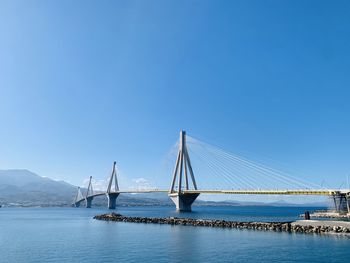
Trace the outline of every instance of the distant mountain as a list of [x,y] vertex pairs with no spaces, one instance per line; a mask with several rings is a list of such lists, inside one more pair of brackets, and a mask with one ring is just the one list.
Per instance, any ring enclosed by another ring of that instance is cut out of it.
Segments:
[[[56,181],[49,178],[40,176],[28,170],[12,169],[14,170],[0,170],[0,205],[9,206],[70,206],[76,194],[77,187],[69,184],[63,181]],[[143,194],[124,194],[119,196],[118,201],[118,205],[123,206],[148,205],[171,205],[172,203],[166,194],[155,195],[151,194],[147,195]],[[105,196],[95,197],[93,204],[95,206],[107,206],[107,199]],[[82,189],[83,195],[85,189]]]
[[27,170],[0,170],[0,204],[10,204],[14,205],[16,204],[25,206],[40,205],[68,205],[71,203],[76,191],[76,187],[62,181],[56,181],[46,177],[42,177],[34,173]]

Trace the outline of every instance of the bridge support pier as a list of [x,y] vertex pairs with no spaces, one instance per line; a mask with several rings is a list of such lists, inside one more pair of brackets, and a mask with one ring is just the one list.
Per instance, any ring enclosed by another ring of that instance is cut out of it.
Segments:
[[119,195],[119,193],[107,193],[106,196],[107,194],[108,202],[108,209],[115,209],[116,207],[116,202],[117,198]]
[[345,193],[337,193],[332,195],[335,207],[335,211],[339,213],[339,214],[343,214],[350,213],[350,195]]
[[80,207],[80,202],[75,202],[74,205],[74,207]]
[[91,208],[92,204],[93,196],[91,196],[86,198],[85,197],[86,207],[87,208]]
[[199,195],[198,193],[170,193],[169,196],[176,206],[176,210],[182,212],[191,212],[192,210],[191,208],[192,204],[196,199]]

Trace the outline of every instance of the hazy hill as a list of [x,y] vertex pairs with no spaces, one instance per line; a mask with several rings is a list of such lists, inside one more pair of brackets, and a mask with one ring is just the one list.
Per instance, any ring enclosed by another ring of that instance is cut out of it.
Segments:
[[57,181],[44,177],[42,177],[34,173],[27,170],[0,170],[0,202],[3,204],[17,203],[23,205],[69,205],[76,192],[76,187],[62,181]]
[[[15,206],[70,206],[76,194],[77,187],[69,184],[63,181],[56,181],[46,177],[42,177],[30,171],[26,170],[15,169],[13,170],[0,170],[0,205]],[[118,198],[118,205],[171,205],[170,201],[167,197],[167,195],[160,195],[159,197],[152,195],[147,196],[142,194],[138,195],[124,194]],[[95,206],[107,206],[107,199],[105,196],[101,196],[94,199],[93,204]],[[81,190],[84,194],[84,189]]]

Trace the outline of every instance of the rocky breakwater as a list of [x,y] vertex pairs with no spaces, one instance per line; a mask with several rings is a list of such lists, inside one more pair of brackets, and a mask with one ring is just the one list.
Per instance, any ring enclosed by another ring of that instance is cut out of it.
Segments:
[[95,216],[94,219],[98,220],[111,221],[121,222],[140,223],[159,224],[178,225],[191,226],[214,227],[222,228],[243,229],[247,229],[267,231],[283,232],[306,233],[315,233],[319,234],[324,233],[341,233],[350,234],[350,227],[328,226],[308,225],[302,224],[298,224],[295,222],[243,222],[220,220],[199,219],[183,218],[172,217],[166,218],[135,217],[122,216],[122,215],[114,213],[109,214],[104,214]]
[[[311,213],[310,212],[310,217],[313,218],[327,218],[336,219],[349,220],[350,218],[350,213],[344,214],[339,214],[338,212],[332,211],[328,211],[324,210],[326,211],[315,211]],[[301,213],[300,217],[304,217],[306,215],[302,214]]]

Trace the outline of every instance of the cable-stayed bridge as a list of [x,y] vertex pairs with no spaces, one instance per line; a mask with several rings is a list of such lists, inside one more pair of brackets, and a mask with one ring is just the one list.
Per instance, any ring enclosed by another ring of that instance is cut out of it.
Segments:
[[[91,176],[84,196],[79,187],[73,203],[77,208],[84,201],[87,208],[91,207],[94,197],[105,195],[108,200],[108,208],[112,209],[116,209],[116,201],[119,194],[128,193],[167,193],[175,204],[178,211],[191,211],[192,204],[200,194],[219,194],[242,195],[303,195],[326,196],[331,197],[334,202],[335,210],[340,213],[350,213],[350,189],[327,189],[316,184],[299,179],[264,165],[246,159],[228,152],[220,148],[195,139],[186,135],[185,131],[181,131],[179,140],[176,145],[177,151],[175,166],[173,172],[170,189],[158,189],[154,188],[144,189],[127,190],[119,189],[116,166],[116,162],[114,162],[112,171],[106,191],[93,192],[92,178]],[[196,173],[201,175],[209,185],[198,187],[194,173],[194,168],[192,162],[192,158],[205,165],[196,167]]]

